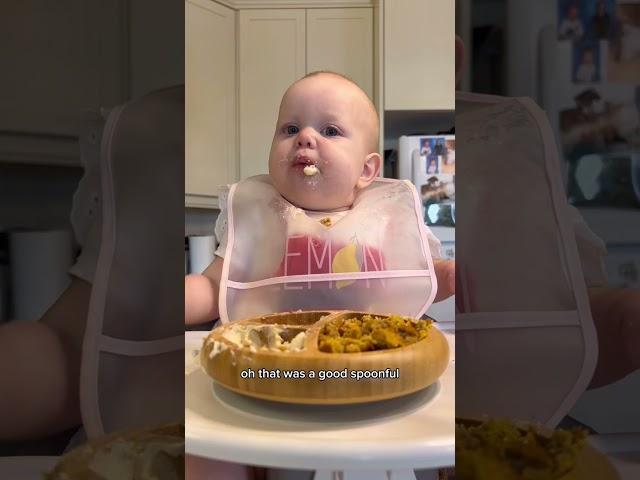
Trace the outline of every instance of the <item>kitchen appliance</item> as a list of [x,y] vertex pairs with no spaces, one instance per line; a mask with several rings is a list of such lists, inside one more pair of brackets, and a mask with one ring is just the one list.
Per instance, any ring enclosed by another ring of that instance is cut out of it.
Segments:
[[558,147],[564,159],[564,178],[569,202],[577,207],[590,228],[605,242],[608,252],[605,261],[609,284],[622,287],[637,287],[640,283],[638,272],[640,268],[637,258],[640,250],[640,169],[640,156],[636,148],[640,121],[640,86],[635,82],[621,82],[609,77],[615,72],[609,57],[612,45],[604,39],[598,46],[602,60],[601,67],[604,72],[602,81],[586,85],[574,83],[569,76],[562,74],[571,66],[572,42],[558,41],[554,25],[540,25],[538,34],[540,42],[539,85],[541,104],[547,114],[555,134]]
[[[604,78],[591,84],[573,83],[572,78],[573,43],[569,41],[558,41],[556,8],[557,1],[531,2],[524,0],[509,0],[506,18],[508,68],[504,72],[508,79],[507,88],[501,92],[510,96],[533,97],[545,111],[555,134],[556,148],[562,153],[571,152],[561,161],[567,195],[575,196],[573,202],[588,225],[607,245],[608,254],[605,258],[609,285],[639,287],[640,209],[632,206],[631,191],[637,195],[639,182],[638,161],[633,162],[633,150],[619,141],[638,121],[606,122],[616,125],[619,135],[606,131],[594,148],[577,141],[581,133],[595,132],[597,126],[609,117],[633,119],[638,110],[634,108],[638,98],[637,82],[611,82],[607,77],[607,55],[610,48],[605,40],[600,45]],[[569,415],[603,433],[624,432],[639,432],[640,419],[632,399],[637,390],[638,378],[630,376],[619,382],[596,390],[585,392]],[[624,177],[612,171],[631,166]],[[621,189],[619,183],[623,178],[629,188]],[[459,330],[464,319],[458,322]],[[463,132],[458,119],[458,128]]]
[[455,135],[425,135],[423,136],[403,136],[399,138],[398,169],[399,178],[411,180],[418,190],[423,204],[423,214],[425,222],[428,226],[455,227]]
[[[405,135],[400,137],[398,143],[397,168],[398,178],[410,180],[416,187],[421,198],[425,223],[441,243],[441,256],[446,259],[455,259],[455,135],[444,134],[442,135]],[[453,296],[445,301],[432,304],[426,313],[440,322],[443,328],[453,328],[455,321],[455,301]]]

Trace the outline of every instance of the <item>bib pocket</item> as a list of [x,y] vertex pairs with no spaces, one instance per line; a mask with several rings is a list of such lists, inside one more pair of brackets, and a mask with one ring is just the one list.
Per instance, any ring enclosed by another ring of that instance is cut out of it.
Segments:
[[583,391],[586,384],[591,380],[587,377],[592,370],[589,366],[596,362],[597,352],[588,347],[577,309],[568,311],[478,312],[456,315],[456,354],[461,361],[457,363],[456,380],[457,388],[456,413],[463,416],[487,415],[491,417],[506,417],[537,422],[553,427],[567,414]]
[[413,270],[409,271],[389,271],[307,275],[297,275],[270,278],[265,280],[243,283],[226,280],[226,296],[221,298],[221,318],[229,318],[242,319],[277,312],[304,310],[347,310],[362,311],[383,314],[396,314],[418,318],[423,315],[435,295],[435,283],[427,270]]

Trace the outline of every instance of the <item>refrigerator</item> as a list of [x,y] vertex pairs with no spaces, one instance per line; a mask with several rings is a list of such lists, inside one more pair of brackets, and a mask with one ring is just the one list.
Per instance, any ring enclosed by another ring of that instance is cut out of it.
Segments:
[[[409,135],[401,136],[398,141],[397,169],[399,178],[409,180],[415,185],[422,203],[422,213],[425,223],[441,243],[441,256],[446,259],[455,259],[455,135],[444,134],[440,135]],[[455,328],[455,298],[451,297],[444,301],[433,304],[426,313],[442,324],[444,328]]]

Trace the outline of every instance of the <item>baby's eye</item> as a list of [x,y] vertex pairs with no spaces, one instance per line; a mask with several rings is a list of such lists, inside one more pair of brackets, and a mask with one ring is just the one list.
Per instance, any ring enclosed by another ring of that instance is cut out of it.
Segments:
[[287,134],[292,135],[297,134],[299,131],[298,127],[294,125],[289,125],[285,127],[285,130]]
[[324,129],[325,135],[330,136],[336,136],[340,134],[339,130],[335,127],[333,126],[329,126]]

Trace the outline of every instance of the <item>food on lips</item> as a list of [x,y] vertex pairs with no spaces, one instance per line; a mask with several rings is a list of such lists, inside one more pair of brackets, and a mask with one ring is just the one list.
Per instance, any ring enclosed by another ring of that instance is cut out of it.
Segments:
[[319,171],[316,165],[312,164],[308,165],[306,165],[303,170],[305,175],[310,176],[312,176],[318,173]]
[[331,353],[353,353],[389,349],[397,348],[415,343],[427,337],[432,322],[428,320],[416,320],[394,315],[387,317],[380,317],[368,315],[331,321],[322,327],[318,339],[318,347],[320,351]]

